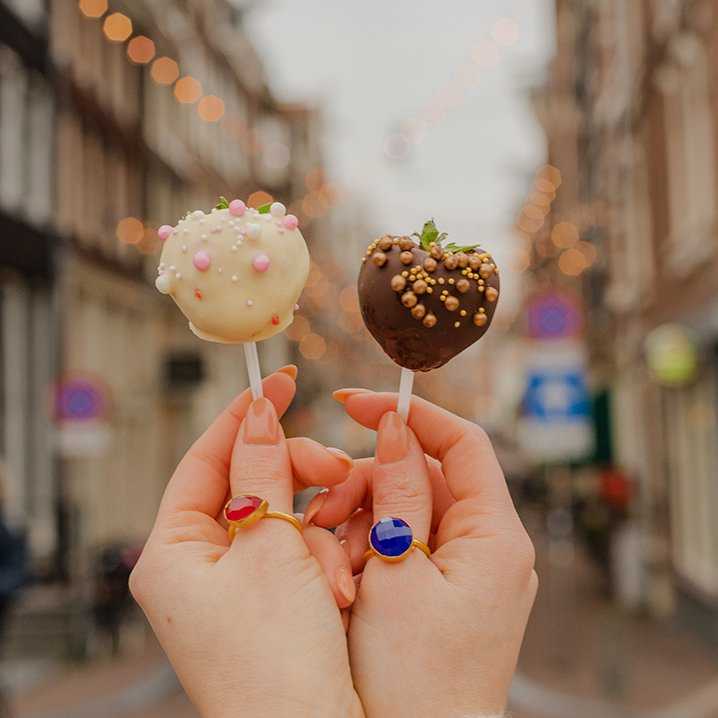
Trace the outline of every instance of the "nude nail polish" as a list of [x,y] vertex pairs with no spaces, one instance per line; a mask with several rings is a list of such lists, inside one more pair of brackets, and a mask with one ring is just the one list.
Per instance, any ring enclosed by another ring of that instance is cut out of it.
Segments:
[[304,525],[309,525],[313,519],[321,509],[325,502],[328,496],[328,489],[324,488],[319,491],[312,499],[305,509],[303,520]]
[[336,571],[336,580],[338,590],[347,603],[352,603],[356,596],[356,587],[350,572],[347,568],[342,567]]
[[344,389],[340,389],[333,392],[333,398],[339,403],[343,404],[352,396],[363,393],[369,393],[372,391],[367,389],[361,388],[348,388]]
[[387,412],[381,419],[378,429],[376,451],[376,459],[378,463],[383,464],[393,463],[405,458],[408,452],[409,444],[408,429],[399,415],[395,412]]
[[327,447],[326,450],[343,463],[350,469],[353,465],[353,460],[347,453],[340,449],[333,447]]
[[242,438],[245,444],[275,445],[279,442],[280,436],[279,424],[275,410],[269,399],[261,398],[251,404],[242,425]]

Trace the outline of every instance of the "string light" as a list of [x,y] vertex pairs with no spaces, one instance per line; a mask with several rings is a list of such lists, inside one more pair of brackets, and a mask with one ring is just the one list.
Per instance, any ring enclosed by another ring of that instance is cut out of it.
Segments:
[[207,95],[200,100],[197,109],[199,115],[202,120],[212,123],[218,122],[223,116],[225,112],[225,107],[222,99],[214,95]]
[[306,336],[311,333],[311,323],[304,315],[295,314],[293,321],[286,330],[286,334],[289,339],[293,341],[299,342]]
[[[136,65],[147,65],[151,62],[150,75],[153,81],[159,85],[167,86],[174,85],[174,95],[177,101],[186,104],[198,103],[197,110],[201,120],[217,124],[225,115],[225,103],[221,97],[214,95],[202,96],[202,85],[197,79],[188,75],[181,78],[179,64],[172,57],[163,56],[155,59],[156,46],[152,38],[140,35],[131,39],[126,50],[128,59]],[[323,214],[337,201],[338,193],[334,188],[323,182],[323,171],[319,167],[307,174],[306,183],[311,192],[289,204],[295,208],[294,214],[308,221]],[[102,30],[108,41],[119,43],[124,42],[133,35],[133,21],[124,13],[116,12],[105,17]],[[247,154],[258,152],[261,146],[255,132],[237,117],[225,119],[221,126],[227,132],[237,136]],[[136,218],[126,218],[117,224],[117,237],[125,244],[140,245],[144,224]],[[108,10],[108,0],[79,0],[78,8],[86,17],[101,18]],[[278,169],[288,166],[290,159],[290,148],[284,144],[276,144],[268,152],[269,165]],[[256,207],[274,199],[267,193],[260,191],[251,194],[248,204]],[[327,287],[319,287],[317,294],[324,294]],[[302,208],[310,210],[305,213]]]
[[100,18],[108,11],[108,4],[107,0],[79,0],[79,9],[84,15],[90,18]]
[[274,200],[273,196],[266,192],[262,190],[258,190],[249,195],[247,202],[248,206],[256,208],[266,204],[272,203]]
[[188,75],[181,78],[175,83],[174,90],[174,95],[179,102],[185,104],[192,104],[198,101],[202,95],[202,87],[200,82],[193,77]]
[[132,22],[129,17],[121,13],[117,12],[106,17],[103,26],[103,30],[106,36],[110,41],[119,43],[125,41],[131,36],[133,29]]
[[339,295],[339,302],[341,307],[345,312],[352,313],[359,312],[359,306],[358,293],[356,287],[353,285],[348,285],[342,289]]
[[116,235],[118,240],[123,244],[136,245],[140,243],[144,236],[145,228],[142,221],[134,217],[126,217],[119,221],[116,228]]
[[579,232],[577,226],[569,222],[558,222],[553,228],[551,234],[551,239],[555,246],[561,249],[567,249],[572,247],[578,243],[579,239]]
[[150,74],[152,78],[157,84],[164,85],[171,85],[176,81],[180,74],[179,67],[176,61],[168,57],[160,57],[153,62]]
[[131,61],[136,64],[143,65],[149,63],[154,57],[156,52],[155,43],[148,37],[140,35],[131,39],[127,47],[127,54]]
[[579,276],[587,267],[586,258],[578,249],[572,248],[564,251],[560,256],[558,261],[558,265],[561,272],[568,276],[575,277]]
[[303,337],[299,344],[299,351],[307,360],[318,360],[322,358],[326,352],[327,348],[326,341],[321,335],[314,333],[310,333]]

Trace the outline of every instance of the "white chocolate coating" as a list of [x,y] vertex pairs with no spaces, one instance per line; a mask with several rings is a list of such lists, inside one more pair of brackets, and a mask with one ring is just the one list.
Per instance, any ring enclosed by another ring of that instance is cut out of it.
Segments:
[[303,237],[299,229],[285,229],[279,217],[247,209],[241,217],[234,216],[226,209],[213,209],[209,215],[198,209],[181,220],[164,243],[156,286],[160,292],[170,294],[189,321],[190,329],[200,338],[219,343],[239,343],[266,339],[282,331],[293,321],[296,304],[305,285],[309,271],[309,254]]

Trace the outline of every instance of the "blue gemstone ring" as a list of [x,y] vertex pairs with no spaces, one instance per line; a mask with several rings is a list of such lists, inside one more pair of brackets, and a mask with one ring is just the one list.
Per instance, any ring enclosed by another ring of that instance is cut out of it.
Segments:
[[374,555],[388,562],[398,562],[404,560],[408,555],[412,548],[416,548],[422,551],[426,556],[430,558],[430,549],[424,542],[414,538],[412,529],[408,523],[401,518],[391,517],[385,517],[376,522],[372,527],[369,534],[369,548],[366,552],[364,557],[366,561]]

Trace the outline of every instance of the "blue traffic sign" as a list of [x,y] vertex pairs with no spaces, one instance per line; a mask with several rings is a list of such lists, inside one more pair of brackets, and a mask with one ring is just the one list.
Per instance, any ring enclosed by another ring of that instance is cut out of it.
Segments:
[[524,401],[524,414],[526,418],[546,424],[573,422],[584,422],[590,415],[590,400],[584,373],[580,368],[572,369],[562,368],[554,370],[541,368],[530,371],[527,377],[527,385]]

